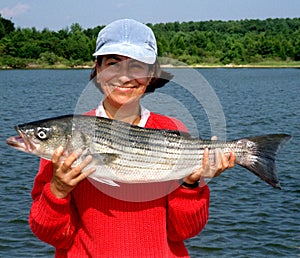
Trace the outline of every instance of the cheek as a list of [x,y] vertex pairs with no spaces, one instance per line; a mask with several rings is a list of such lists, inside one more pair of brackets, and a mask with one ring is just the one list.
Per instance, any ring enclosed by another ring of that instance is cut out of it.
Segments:
[[107,73],[101,73],[101,72],[97,74],[97,83],[101,85],[101,84],[105,84],[109,82],[113,77],[114,76],[111,76]]
[[138,78],[135,80],[139,83],[137,84],[148,86],[148,84],[150,80],[148,77],[144,77],[146,78]]
[[111,76],[106,75],[103,73],[102,75],[101,73],[99,74],[98,72],[97,77],[97,82],[100,86],[103,93],[105,93],[112,90],[110,86],[109,88],[110,83],[111,85],[113,81],[113,77]]
[[136,93],[136,95],[143,95],[145,92],[147,88],[146,84],[140,84],[141,86],[137,88]]

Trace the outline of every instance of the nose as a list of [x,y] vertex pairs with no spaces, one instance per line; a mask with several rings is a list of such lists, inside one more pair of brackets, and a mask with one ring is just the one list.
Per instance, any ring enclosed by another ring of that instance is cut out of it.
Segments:
[[118,73],[119,77],[119,80],[123,83],[129,82],[130,81],[133,79],[131,72],[130,74],[128,63],[123,61],[119,71]]

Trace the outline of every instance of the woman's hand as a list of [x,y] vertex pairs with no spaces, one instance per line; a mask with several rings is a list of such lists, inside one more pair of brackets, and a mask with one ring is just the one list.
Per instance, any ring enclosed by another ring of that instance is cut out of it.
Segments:
[[75,188],[78,183],[86,178],[90,174],[96,170],[94,169],[89,169],[83,173],[82,171],[92,160],[92,156],[87,156],[80,164],[75,167],[72,167],[72,164],[79,158],[82,153],[82,150],[75,151],[66,158],[62,164],[60,161],[60,159],[64,151],[63,147],[59,146],[55,151],[52,157],[53,169],[53,176],[50,184],[50,188],[53,194],[58,198],[63,198],[67,197],[70,192]]
[[[211,164],[209,157],[209,151],[207,147],[204,151],[203,158],[202,167],[189,176],[183,179],[185,180],[182,180],[188,184],[193,184],[200,180],[202,178],[213,178],[218,176],[224,171],[229,168],[235,167],[234,166],[236,159],[234,152],[230,152],[230,153],[229,157],[224,154],[220,149],[216,149],[214,154],[214,162]],[[212,137],[212,140],[216,140],[216,137]]]

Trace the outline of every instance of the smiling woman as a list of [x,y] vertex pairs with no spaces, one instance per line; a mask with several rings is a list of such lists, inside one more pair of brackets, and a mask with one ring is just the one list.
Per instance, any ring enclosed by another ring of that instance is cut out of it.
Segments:
[[[223,152],[216,156],[212,165],[209,161],[209,152],[206,148],[202,157],[204,162],[197,170],[184,178],[163,182],[139,184],[120,183],[120,187],[114,187],[98,182],[92,182],[85,178],[95,171],[91,169],[84,170],[92,161],[90,155],[81,162],[79,158],[83,150],[77,150],[70,154],[61,162],[61,158],[64,154],[64,150],[61,146],[55,149],[51,162],[41,158],[39,173],[36,178],[32,192],[33,202],[30,215],[30,226],[33,232],[42,240],[56,247],[56,257],[189,257],[184,241],[200,232],[204,227],[208,219],[209,195],[209,189],[202,178],[210,176],[217,176],[226,169],[232,167],[235,161],[235,155],[231,153],[229,159]],[[186,126],[177,119],[154,113],[141,106],[140,100],[145,92],[152,92],[158,87],[163,86],[166,81],[166,77],[160,80],[161,74],[166,75],[162,72],[157,59],[157,49],[156,40],[151,29],[143,24],[131,19],[122,19],[109,24],[99,33],[96,45],[96,61],[92,76],[104,94],[103,100],[95,109],[88,112],[89,115],[106,117],[147,128],[175,130],[188,132]],[[128,162],[133,174],[137,172],[132,155]],[[113,137],[112,142],[108,140],[114,148],[114,140],[123,145],[121,141]],[[122,139],[132,144],[122,133]],[[154,168],[148,167],[153,172]],[[138,241],[139,247],[135,248]]]

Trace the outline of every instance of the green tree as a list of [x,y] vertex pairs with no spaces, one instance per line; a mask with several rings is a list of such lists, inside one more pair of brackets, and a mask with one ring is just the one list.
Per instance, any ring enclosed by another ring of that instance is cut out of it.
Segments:
[[14,25],[11,21],[6,19],[1,16],[1,13],[0,16],[0,39],[4,37],[4,36],[9,34],[15,30]]

